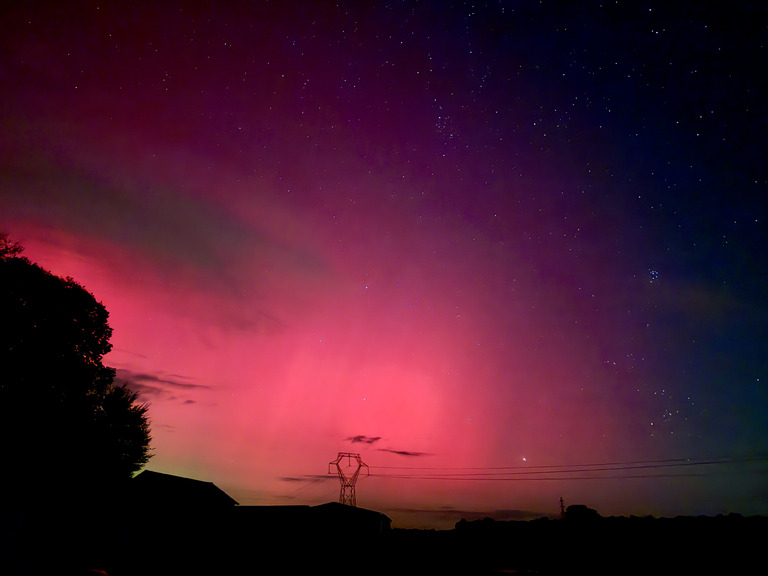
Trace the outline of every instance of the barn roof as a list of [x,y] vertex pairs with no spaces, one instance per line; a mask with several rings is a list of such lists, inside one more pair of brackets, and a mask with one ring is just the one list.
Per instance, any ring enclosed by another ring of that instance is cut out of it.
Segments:
[[135,496],[144,503],[165,506],[185,506],[226,507],[238,505],[237,502],[212,482],[205,481],[146,470],[136,476],[132,481]]

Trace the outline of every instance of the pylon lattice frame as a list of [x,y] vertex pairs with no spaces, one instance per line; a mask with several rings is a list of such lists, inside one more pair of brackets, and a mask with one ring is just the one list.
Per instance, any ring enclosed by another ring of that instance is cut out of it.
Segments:
[[[361,459],[360,455],[356,453],[343,452],[339,452],[337,458],[333,461],[329,463],[329,473],[331,473],[331,466],[335,466],[341,485],[340,490],[339,503],[356,507],[356,500],[355,485],[360,475],[361,469],[365,468],[365,476],[369,475],[369,468]],[[347,457],[349,465],[352,465],[352,459],[356,461],[357,467],[351,476],[347,476],[341,466],[341,462]]]

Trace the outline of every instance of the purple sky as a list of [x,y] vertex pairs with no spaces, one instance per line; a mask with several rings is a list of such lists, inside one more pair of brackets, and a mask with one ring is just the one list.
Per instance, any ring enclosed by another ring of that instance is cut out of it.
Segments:
[[115,336],[106,362],[150,404],[154,451],[148,469],[213,481],[242,504],[316,504],[337,499],[340,482],[326,472],[339,451],[359,452],[372,474],[358,483],[358,505],[388,513],[396,526],[450,526],[461,517],[557,514],[560,499],[592,506],[604,515],[768,513],[766,489],[766,240],[765,93],[756,64],[765,60],[767,11],[761,4],[568,2],[472,2],[302,3],[251,2],[225,9],[214,3],[133,3],[121,9],[92,2],[19,4],[2,10],[0,38],[0,228],[25,246],[25,256],[58,274],[73,277],[107,306]]

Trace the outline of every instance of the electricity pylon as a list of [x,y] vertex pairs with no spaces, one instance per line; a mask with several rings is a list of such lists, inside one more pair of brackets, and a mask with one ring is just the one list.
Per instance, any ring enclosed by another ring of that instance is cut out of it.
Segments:
[[[365,468],[365,475],[368,476],[368,465],[361,461],[360,454],[344,452],[339,452],[337,458],[333,461],[329,463],[329,474],[331,470],[331,466],[335,465],[341,485],[340,490],[339,503],[356,507],[356,503],[355,484],[359,476],[361,468]],[[352,465],[352,459],[355,459],[357,466],[354,471],[350,476],[346,475],[340,464],[344,458],[348,458],[348,467]]]

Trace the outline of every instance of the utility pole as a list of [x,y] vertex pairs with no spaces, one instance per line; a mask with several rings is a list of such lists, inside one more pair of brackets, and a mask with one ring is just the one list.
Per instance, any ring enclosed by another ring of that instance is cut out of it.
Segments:
[[565,517],[565,510],[564,501],[562,497],[560,497],[560,509],[561,519],[564,519]]
[[[331,466],[335,465],[341,486],[340,489],[339,503],[356,507],[356,502],[355,485],[360,473],[361,468],[365,468],[365,475],[368,476],[368,466],[361,459],[359,454],[346,452],[339,452],[337,458],[333,461],[329,463],[329,474],[331,471]],[[346,458],[348,462],[348,467],[353,466],[352,460],[356,460],[356,467],[353,473],[347,476],[340,463]]]

